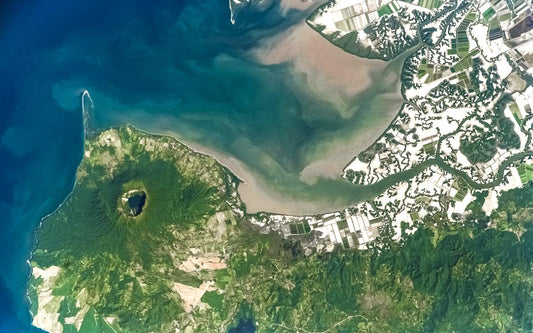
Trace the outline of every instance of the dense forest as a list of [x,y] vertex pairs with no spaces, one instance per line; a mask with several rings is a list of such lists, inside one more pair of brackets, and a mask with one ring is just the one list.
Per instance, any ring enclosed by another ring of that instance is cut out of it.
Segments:
[[[405,228],[401,242],[394,241],[385,233],[366,251],[337,248],[332,252],[305,253],[297,238],[285,239],[274,233],[263,234],[254,229],[247,216],[239,217],[228,210],[230,182],[219,165],[186,151],[169,154],[157,149],[161,141],[150,151],[138,146],[145,134],[131,130],[121,133],[121,150],[105,149],[95,142],[90,157],[82,162],[77,183],[72,195],[59,210],[47,218],[37,234],[39,243],[31,264],[42,270],[56,265],[61,271],[53,280],[32,277],[29,291],[34,315],[40,311],[56,311],[64,332],[123,331],[129,332],[162,331],[191,328],[198,331],[226,330],[245,317],[256,323],[258,331],[273,332],[293,331],[374,332],[450,332],[504,331],[525,332],[533,330],[533,222],[531,218],[533,185],[503,193],[499,208],[489,217],[480,208],[486,193],[481,193],[468,209],[471,213],[464,223],[437,223],[429,217],[418,224],[416,232],[409,234]],[[225,268],[184,270],[180,264],[196,253],[197,258],[209,253],[225,260]],[[201,301],[189,312],[175,289],[175,282],[195,289],[208,282],[210,286],[201,297]],[[124,194],[142,190],[146,195],[146,205],[139,216],[126,215],[120,209]],[[201,180],[200,174],[211,168],[215,177]],[[199,165],[191,171],[183,167],[188,162]],[[215,212],[225,218],[214,218]]]

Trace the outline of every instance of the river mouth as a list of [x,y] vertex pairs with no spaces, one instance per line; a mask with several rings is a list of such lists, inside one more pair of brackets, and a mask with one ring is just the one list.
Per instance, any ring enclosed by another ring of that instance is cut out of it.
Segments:
[[[96,63],[84,61],[74,78],[57,80],[53,86],[54,97],[60,106],[72,93],[86,88],[90,93],[94,104],[93,127],[101,129],[128,123],[151,133],[170,134],[201,151],[212,154],[245,181],[241,186],[240,193],[250,212],[267,211],[291,214],[311,214],[339,209],[377,194],[373,192],[362,195],[340,177],[344,166],[361,151],[376,140],[396,115],[403,100],[400,93],[401,58],[388,63],[357,58],[329,43],[305,24],[308,11],[290,10],[275,6],[258,16],[250,15],[251,26],[246,24],[247,16],[241,16],[234,27],[221,12],[223,7],[214,0],[208,7],[192,1],[186,2],[175,20],[154,26],[151,34],[131,34],[131,22],[144,23],[152,17],[167,15],[168,9],[145,9],[114,19],[120,23],[113,28],[113,36],[98,34],[89,27],[84,31],[84,38],[72,38],[60,49],[50,54],[69,54],[69,59],[99,59]],[[317,55],[310,51],[320,41],[321,54]],[[285,52],[279,51],[299,40],[297,47]],[[94,44],[93,39],[100,40],[95,52]]]

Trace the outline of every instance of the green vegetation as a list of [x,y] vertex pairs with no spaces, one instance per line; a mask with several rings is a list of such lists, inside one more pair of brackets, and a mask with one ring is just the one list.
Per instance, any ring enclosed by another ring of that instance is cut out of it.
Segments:
[[456,189],[457,191],[456,195],[452,198],[457,201],[461,201],[465,198],[467,193],[468,193],[469,188],[467,184],[462,178],[458,177],[456,181],[453,183],[452,187]]
[[333,331],[368,331],[377,332],[400,331],[408,332],[435,331],[473,331],[492,330],[529,331],[533,323],[533,295],[524,291],[533,291],[532,260],[531,252],[533,229],[529,231],[527,240],[511,232],[493,229],[483,230],[474,225],[470,227],[435,229],[421,226],[417,232],[400,243],[396,243],[385,238],[371,251],[361,252],[336,249],[333,253],[315,254],[304,258],[292,256],[290,252],[273,253],[265,248],[265,239],[255,241],[263,244],[254,259],[255,263],[246,274],[249,283],[240,282],[244,291],[238,295],[248,301],[261,331],[297,330],[322,331],[339,324]]
[[469,160],[472,164],[488,162],[493,158],[499,148],[503,150],[519,149],[521,144],[520,139],[514,128],[514,124],[511,119],[507,118],[504,114],[504,110],[506,106],[513,99],[508,95],[503,95],[495,104],[493,108],[493,113],[490,120],[496,126],[489,129],[489,125],[484,121],[480,121],[481,126],[473,126],[461,139],[461,143],[460,150]]
[[[91,180],[91,186],[77,186],[59,214],[48,220],[39,231],[39,249],[54,252],[64,250],[63,255],[69,255],[75,260],[87,255],[106,253],[116,255],[125,261],[138,254],[136,249],[141,248],[150,249],[158,246],[148,235],[162,233],[169,224],[177,225],[184,228],[188,228],[194,225],[200,227],[206,216],[214,214],[215,198],[212,187],[196,180],[187,180],[178,171],[173,163],[159,159],[151,161],[146,155],[139,155],[116,171],[112,178],[98,176]],[[123,191],[123,185],[130,181],[141,179],[150,199],[143,213],[136,218],[120,212],[118,203]],[[69,230],[58,243],[58,230]],[[140,257],[141,265],[150,265],[150,259]],[[34,259],[39,265],[39,256]]]
[[[190,274],[174,268],[177,257],[186,258],[186,253],[172,251],[181,237],[207,228],[209,219],[217,211],[229,209],[227,202],[235,201],[231,195],[232,184],[226,184],[229,173],[209,157],[197,154],[172,139],[153,137],[127,127],[104,132],[85,145],[91,157],[85,158],[79,167],[77,183],[69,198],[56,213],[46,219],[37,234],[39,243],[32,260],[33,265],[44,269],[57,265],[61,270],[58,276],[54,277],[52,293],[59,303],[59,322],[69,329],[66,320],[85,312],[80,331],[104,331],[111,326],[129,331],[167,331],[174,320],[185,313],[182,300],[173,290],[172,280],[197,288],[206,277],[201,274]],[[128,197],[144,194],[147,198],[141,213],[136,216],[130,215]],[[35,315],[39,311],[38,290],[44,284],[41,278],[31,280],[32,310]],[[81,302],[80,307],[73,306],[75,299]],[[142,316],[137,313],[138,309],[144,309]],[[114,318],[111,324],[105,317]]]
[[393,14],[391,13],[395,12],[394,8],[392,5],[392,3],[385,5],[379,8],[378,10],[378,14],[380,17],[383,16]]
[[[430,19],[432,15],[418,10],[406,11],[404,7],[399,7],[395,1],[384,5],[377,9],[378,19],[372,19],[367,15],[368,25],[355,27],[353,23],[348,19],[335,22],[337,29],[333,32],[325,32],[325,26],[314,22],[316,18],[336,4],[335,0],[331,0],[320,6],[308,17],[307,21],[311,27],[335,45],[350,53],[364,58],[388,60],[393,59],[411,47],[415,46],[420,40],[412,34],[420,24]],[[443,2],[439,0],[425,0],[424,5],[432,7],[439,7]],[[362,29],[368,37],[363,41],[358,38],[358,29]]]
[[533,194],[533,186],[530,181],[527,186],[523,188],[514,189],[503,193],[499,200],[499,205],[500,209],[491,215],[490,220],[495,223],[497,228],[501,230],[508,230],[514,232],[519,235],[521,239],[525,241],[524,236],[532,228],[531,209],[533,208],[533,204],[531,198]]
[[[408,238],[400,249],[389,254],[384,254],[374,262],[377,266],[386,264],[408,276],[412,281],[414,289],[432,297],[432,301],[424,323],[424,330],[429,331],[476,331],[484,329],[494,330],[531,331],[533,318],[530,311],[533,304],[533,297],[523,290],[533,290],[533,280],[531,276],[531,256],[525,255],[532,245],[527,241],[520,241],[516,235],[510,232],[495,230],[482,230],[472,235],[465,229],[458,231],[451,230],[437,233],[427,229],[419,229],[412,237]],[[439,238],[435,244],[434,238],[438,233]]]
[[448,55],[457,55],[461,60],[468,54],[469,46],[468,36],[466,31],[469,25],[474,21],[476,17],[475,13],[471,13],[467,14],[465,18],[458,27],[456,31],[456,37],[451,40],[451,47],[448,51]]
[[490,7],[482,14],[485,20],[487,20],[491,18],[495,13],[496,15],[496,11],[491,7]]
[[436,150],[436,142],[432,142],[425,144],[423,147],[424,152],[429,155],[433,156],[435,154]]
[[524,164],[520,164],[517,168],[521,180],[524,185],[531,181],[533,181],[533,166],[523,163]]
[[513,116],[519,125],[522,125],[523,119],[517,104],[515,103],[511,103],[509,106],[510,110],[513,115]]
[[493,158],[497,151],[497,142],[496,137],[493,132],[479,126],[474,126],[469,133],[469,139],[462,139],[461,141],[460,150],[468,159],[472,164],[489,162]]
[[346,175],[345,175],[347,180],[353,183],[362,183],[364,179],[365,173],[361,171],[355,171],[350,169],[346,171]]
[[432,9],[436,9],[440,7],[444,2],[440,0],[423,0],[419,1],[419,3],[420,6],[431,10]]
[[223,303],[224,298],[224,294],[220,294],[215,291],[207,291],[203,296],[201,300],[209,305],[223,317],[227,316],[226,309]]
[[290,223],[289,226],[291,234],[305,234],[310,232],[312,230],[311,229],[308,222],[305,220],[303,221],[294,223]]
[[[522,332],[533,330],[533,225],[530,218],[532,186],[507,192],[502,196],[501,207],[491,217],[497,228],[486,229],[487,219],[481,209],[485,192],[470,205],[472,213],[466,226],[453,227],[434,217],[420,221],[416,232],[395,243],[386,229],[368,251],[346,250],[340,246],[330,253],[311,252],[306,255],[298,241],[284,240],[276,234],[262,234],[253,229],[247,220],[231,213],[231,208],[241,205],[232,194],[235,188],[231,175],[208,157],[194,153],[170,139],[151,136],[127,127],[116,130],[106,131],[87,143],[86,151],[91,153],[80,164],[77,184],[71,196],[60,209],[45,220],[37,235],[39,242],[32,261],[36,274],[55,266],[59,267],[57,275],[31,278],[29,291],[34,315],[42,312],[57,314],[65,332],[123,331],[128,332],[167,332],[190,328],[197,331],[225,331],[241,316],[252,317],[260,332],[324,331],[343,332],[505,331]],[[146,193],[148,199],[140,216],[130,216],[120,211],[120,202],[126,192],[140,190]],[[189,307],[176,288],[177,283],[193,288],[204,286],[199,302]],[[183,265],[192,258],[198,261],[209,255],[223,259],[226,265],[216,268]],[[297,234],[309,232],[309,225],[302,221],[289,224]],[[109,154],[108,144],[114,144],[114,155]],[[346,220],[338,222],[339,228],[347,228]],[[458,180],[454,186],[462,190],[463,184]]]
[[493,110],[496,120],[497,129],[496,133],[498,141],[498,146],[502,149],[507,150],[520,148],[520,139],[514,128],[514,124],[511,119],[507,118],[504,114],[505,107],[513,100],[509,95],[505,95],[497,101],[495,105]]
[[[441,78],[443,72],[449,69],[449,66],[440,65],[436,66],[433,64],[428,64],[426,59],[423,59],[418,69],[417,75],[420,80],[424,75],[428,74],[428,78],[424,81],[427,83],[432,82]],[[433,31],[431,29],[427,29],[423,31],[426,33],[427,38],[423,39],[426,44],[430,44],[432,43],[429,39]]]
[[357,31],[351,31],[341,36],[338,32],[331,35],[325,36],[329,41],[336,45],[337,45],[347,52],[363,57],[371,58],[376,56],[369,46],[365,46],[361,44],[358,40],[358,35]]

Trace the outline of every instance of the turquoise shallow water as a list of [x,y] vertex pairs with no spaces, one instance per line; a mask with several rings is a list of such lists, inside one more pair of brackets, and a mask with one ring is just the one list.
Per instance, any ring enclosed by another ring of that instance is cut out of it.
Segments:
[[[373,125],[384,117],[384,94],[396,91],[396,82],[387,76],[376,74],[371,87],[353,100],[350,118],[343,118],[333,105],[322,100],[307,88],[302,77],[294,76],[286,64],[267,66],[260,64],[250,56],[250,51],[267,38],[278,35],[303,19],[306,14],[296,11],[281,11],[278,1],[264,2],[261,8],[250,7],[240,12],[235,26],[230,24],[227,0],[191,1],[117,1],[111,3],[97,0],[89,2],[51,0],[30,5],[23,2],[4,6],[0,12],[0,45],[4,51],[0,62],[2,111],[0,115],[0,218],[3,228],[0,234],[1,257],[0,290],[0,331],[28,331],[30,320],[24,296],[29,269],[26,262],[34,241],[32,235],[42,216],[53,211],[62,201],[73,186],[75,169],[82,156],[82,122],[79,97],[82,89],[88,89],[96,106],[93,124],[97,127],[107,127],[128,122],[147,130],[175,131],[187,139],[216,149],[238,158],[274,189],[286,194],[312,200],[323,198],[342,204],[371,195],[375,189],[365,192],[338,181],[320,181],[312,187],[298,181],[299,172],[321,148],[321,142],[340,138]],[[387,70],[396,74],[398,66],[393,65]]]

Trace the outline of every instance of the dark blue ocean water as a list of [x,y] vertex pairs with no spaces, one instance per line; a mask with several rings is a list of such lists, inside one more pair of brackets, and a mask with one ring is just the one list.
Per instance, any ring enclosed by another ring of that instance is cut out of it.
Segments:
[[[297,174],[307,163],[307,156],[321,140],[333,138],[354,128],[369,125],[376,115],[382,114],[380,95],[395,89],[376,78],[374,88],[363,93],[354,103],[352,118],[343,118],[334,106],[310,92],[298,77],[294,77],[286,65],[265,66],[254,60],[248,52],[266,38],[276,36],[304,18],[306,13],[281,10],[278,1],[264,1],[260,8],[250,7],[240,12],[235,26],[231,25],[227,0],[169,0],[133,1],[22,0],[0,5],[0,221],[0,332],[30,331],[31,320],[25,298],[27,279],[30,272],[26,261],[34,245],[33,233],[43,216],[53,211],[66,197],[73,186],[75,170],[82,156],[82,120],[79,97],[82,89],[88,89],[96,106],[93,125],[100,128],[129,122],[147,130],[174,130],[189,139],[221,150],[237,157],[275,186],[299,186]],[[314,186],[309,192],[321,190]]]

